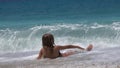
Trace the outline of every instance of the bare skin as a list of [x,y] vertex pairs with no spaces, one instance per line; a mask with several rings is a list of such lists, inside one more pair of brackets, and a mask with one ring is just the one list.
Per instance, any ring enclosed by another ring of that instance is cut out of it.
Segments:
[[[42,48],[39,53],[39,57],[38,55],[37,59],[41,59],[43,56],[43,55],[49,58],[57,58],[59,54],[60,49],[61,50],[73,48],[77,48],[83,50],[91,51],[93,47],[94,46],[90,44],[86,49],[81,47],[77,45],[71,45],[59,46],[61,45],[54,46],[53,51],[52,53],[51,53],[49,48],[47,47]],[[62,57],[64,57],[74,54],[74,52],[67,52],[65,53],[61,53],[62,55]]]

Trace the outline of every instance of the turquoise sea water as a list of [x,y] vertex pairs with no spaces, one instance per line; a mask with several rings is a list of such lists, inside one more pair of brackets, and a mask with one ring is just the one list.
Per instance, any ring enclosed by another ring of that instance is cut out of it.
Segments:
[[[105,49],[110,50],[111,53],[107,56],[113,55],[120,56],[116,54],[114,54],[117,50],[119,54],[119,49],[115,49],[120,47],[120,41],[119,43],[120,37],[120,0],[0,0],[0,60],[2,61],[7,60],[12,57],[15,61],[15,58],[24,57],[29,56],[34,54],[36,55],[41,47],[41,38],[44,33],[52,33],[55,37],[55,43],[63,45],[68,44],[76,44],[85,47],[90,43],[94,45],[94,50],[90,53],[93,54],[95,49],[95,53],[94,58],[98,54],[104,56],[102,59],[106,58],[104,54],[100,54],[98,53],[102,51],[100,50],[106,51],[102,53],[109,52]],[[115,59],[119,61],[119,58]],[[92,62],[95,59],[91,59]],[[111,58],[108,60],[112,61]],[[99,59],[101,59],[100,56]],[[67,59],[70,60],[70,58]],[[27,53],[26,55],[24,54]]]

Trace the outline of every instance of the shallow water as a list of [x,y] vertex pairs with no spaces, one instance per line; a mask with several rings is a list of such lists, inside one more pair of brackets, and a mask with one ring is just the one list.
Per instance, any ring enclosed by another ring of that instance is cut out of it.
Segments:
[[[13,55],[17,55],[15,53],[13,54],[2,55],[4,56],[4,60],[2,59],[1,59],[2,61],[0,63],[0,67],[3,68],[40,68],[38,67],[43,68],[57,68],[55,67],[62,68],[74,68],[72,67],[80,68],[78,67],[87,68],[118,68],[120,67],[119,63],[120,65],[120,59],[119,55],[120,51],[119,49],[120,47],[114,47],[114,48],[95,50],[93,50],[89,52],[85,52],[81,53],[82,52],[77,52],[76,54],[66,57],[62,57],[54,59],[47,59],[49,58],[44,59],[36,60],[37,55],[36,53],[38,52],[34,51],[36,52],[26,52],[26,54],[24,53],[19,53],[16,57]],[[20,57],[17,57],[18,56]]]

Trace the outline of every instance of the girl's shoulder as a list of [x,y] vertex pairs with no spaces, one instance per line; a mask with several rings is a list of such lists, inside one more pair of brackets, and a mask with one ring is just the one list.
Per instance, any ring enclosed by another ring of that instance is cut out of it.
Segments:
[[61,46],[59,45],[57,45],[55,46],[54,47],[55,50],[60,50],[61,48]]
[[41,52],[44,52],[44,48],[41,48]]

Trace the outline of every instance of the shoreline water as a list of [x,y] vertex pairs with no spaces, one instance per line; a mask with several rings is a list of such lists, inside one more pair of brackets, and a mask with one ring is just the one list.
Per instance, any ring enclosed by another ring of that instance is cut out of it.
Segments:
[[72,67],[81,68],[79,67],[86,68],[120,68],[120,64],[119,66],[120,62],[120,61],[118,62],[117,60],[117,63],[113,62],[99,62],[101,63],[97,62],[88,63],[84,63],[80,62],[82,63],[78,62],[80,63],[76,62],[75,62],[67,64],[53,64],[55,63],[51,64],[43,64],[39,62],[41,61],[29,61],[28,63],[28,60],[25,64],[25,60],[24,62],[18,62],[20,63],[16,62],[18,63],[14,62],[11,64],[7,63],[9,64],[5,63],[7,64],[0,64],[1,65],[0,68],[57,68],[55,67],[62,68],[74,68]]
[[29,55],[23,59],[23,57],[21,58],[22,57],[18,57],[19,60],[14,60],[7,62],[9,61],[5,62],[0,62],[0,68],[40,68],[38,67],[43,68],[57,68],[55,67],[64,68],[70,68],[74,67],[78,68],[82,67],[83,68],[118,68],[120,67],[119,63],[120,65],[120,60],[119,55],[120,51],[119,49],[120,47],[112,47],[114,48],[109,48],[105,49],[97,50],[96,49],[89,52],[81,53],[77,53],[73,55],[67,57],[63,57],[54,59],[42,59],[38,60],[36,59],[37,55],[35,52],[34,55],[29,56]]

